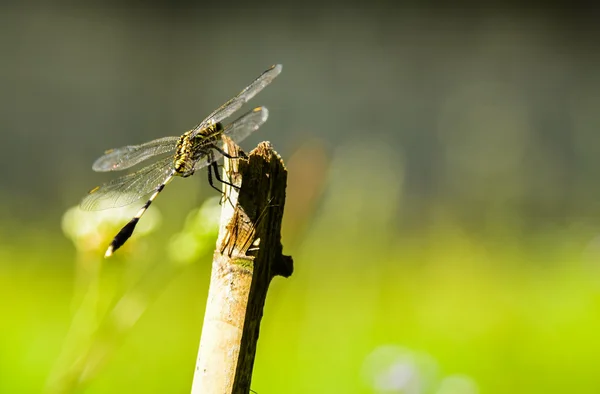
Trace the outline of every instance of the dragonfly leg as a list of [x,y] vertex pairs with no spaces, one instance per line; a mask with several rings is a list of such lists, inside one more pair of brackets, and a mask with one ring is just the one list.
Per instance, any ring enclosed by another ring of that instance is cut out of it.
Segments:
[[214,169],[212,165],[213,164],[209,165],[207,169],[209,185],[218,192],[222,194],[222,190],[219,189],[214,185],[212,175],[212,171],[215,171],[215,176],[218,172],[218,169]]
[[220,178],[219,173],[218,166],[216,162],[212,162],[207,168],[208,172],[208,177],[209,183],[211,187],[219,192],[222,196],[221,200],[219,203],[220,206],[223,202],[223,198],[225,198],[226,197],[229,201],[229,197],[222,193],[222,191],[215,186],[213,182],[212,176],[212,172],[214,171],[215,177],[217,180],[230,186],[239,189],[238,187],[228,182],[227,182]]
[[[216,162],[212,162],[210,166],[213,169],[215,177],[219,182],[223,183],[239,190],[239,187],[229,182],[222,179],[219,174],[218,166]],[[212,180],[213,179],[209,180],[212,181]]]
[[220,153],[225,157],[230,159],[234,159],[247,158],[247,156],[242,151],[238,152],[242,155],[238,156],[233,156],[229,154],[215,144],[214,145],[213,143],[212,148],[216,150]]

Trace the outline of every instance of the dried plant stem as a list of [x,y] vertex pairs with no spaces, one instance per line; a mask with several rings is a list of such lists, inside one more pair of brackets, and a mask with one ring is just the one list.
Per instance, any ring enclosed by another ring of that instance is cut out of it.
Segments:
[[[225,185],[220,229],[213,260],[208,299],[192,388],[193,394],[206,393],[224,394],[249,392],[261,318],[269,284],[275,275],[287,277],[293,273],[293,263],[291,257],[282,255],[280,231],[284,208],[287,173],[281,159],[268,142],[263,142],[249,154],[247,159],[226,160],[225,172],[230,181],[240,187],[240,191]],[[231,156],[238,157],[242,154],[232,141],[227,141],[226,150]]]

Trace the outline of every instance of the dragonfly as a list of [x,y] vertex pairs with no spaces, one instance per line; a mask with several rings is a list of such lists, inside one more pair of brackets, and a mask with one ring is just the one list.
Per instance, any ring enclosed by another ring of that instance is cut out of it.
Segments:
[[175,177],[189,177],[199,170],[207,166],[209,185],[221,193],[213,184],[213,173],[217,181],[236,187],[220,177],[216,161],[223,157],[235,159],[222,149],[222,136],[227,136],[236,143],[240,142],[266,122],[269,113],[266,107],[260,106],[247,112],[229,124],[223,125],[222,121],[233,114],[274,80],[281,73],[282,65],[278,64],[270,67],[239,93],[214,111],[199,124],[182,135],[159,138],[139,145],[131,145],[108,150],[92,164],[92,169],[97,172],[122,171],[152,158],[158,160],[132,173],[122,176],[90,190],[80,203],[80,208],[89,211],[96,211],[129,205],[148,195],[151,195],[136,214],[116,235],[106,250],[105,257],[109,257],[129,239],[140,219],[166,185]]

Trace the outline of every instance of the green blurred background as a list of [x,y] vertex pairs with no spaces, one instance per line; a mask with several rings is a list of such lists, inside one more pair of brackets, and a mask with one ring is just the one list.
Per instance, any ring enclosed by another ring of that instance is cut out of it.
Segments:
[[78,392],[93,393],[184,393],[190,390],[205,305],[219,205],[203,174],[171,184],[151,208],[143,229],[110,261],[100,258],[112,234],[128,220],[127,213],[104,212],[113,222],[71,211],[88,189],[112,177],[91,171],[91,163],[106,149],[185,132],[273,63],[283,63],[283,73],[250,104],[269,107],[270,121],[241,145],[247,151],[263,140],[270,140],[289,166],[289,181],[283,235],[284,252],[295,257],[294,276],[272,282],[263,318],[252,386],[259,393],[384,393],[429,394],[600,392],[597,360],[600,349],[600,191],[597,172],[600,161],[600,58],[596,10],[573,5],[536,7],[520,5],[446,6],[442,3],[262,2],[258,3],[116,2],[101,3],[7,2],[0,5],[0,150],[0,393]]

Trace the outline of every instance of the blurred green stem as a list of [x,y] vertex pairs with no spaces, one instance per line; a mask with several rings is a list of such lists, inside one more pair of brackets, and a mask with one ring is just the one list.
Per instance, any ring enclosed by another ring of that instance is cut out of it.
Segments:
[[80,252],[77,257],[77,277],[75,283],[73,302],[74,315],[67,333],[62,350],[48,379],[46,393],[70,393],[77,387],[80,374],[86,362],[83,350],[89,347],[93,334],[98,328],[99,316],[100,281],[102,260],[89,253]]

